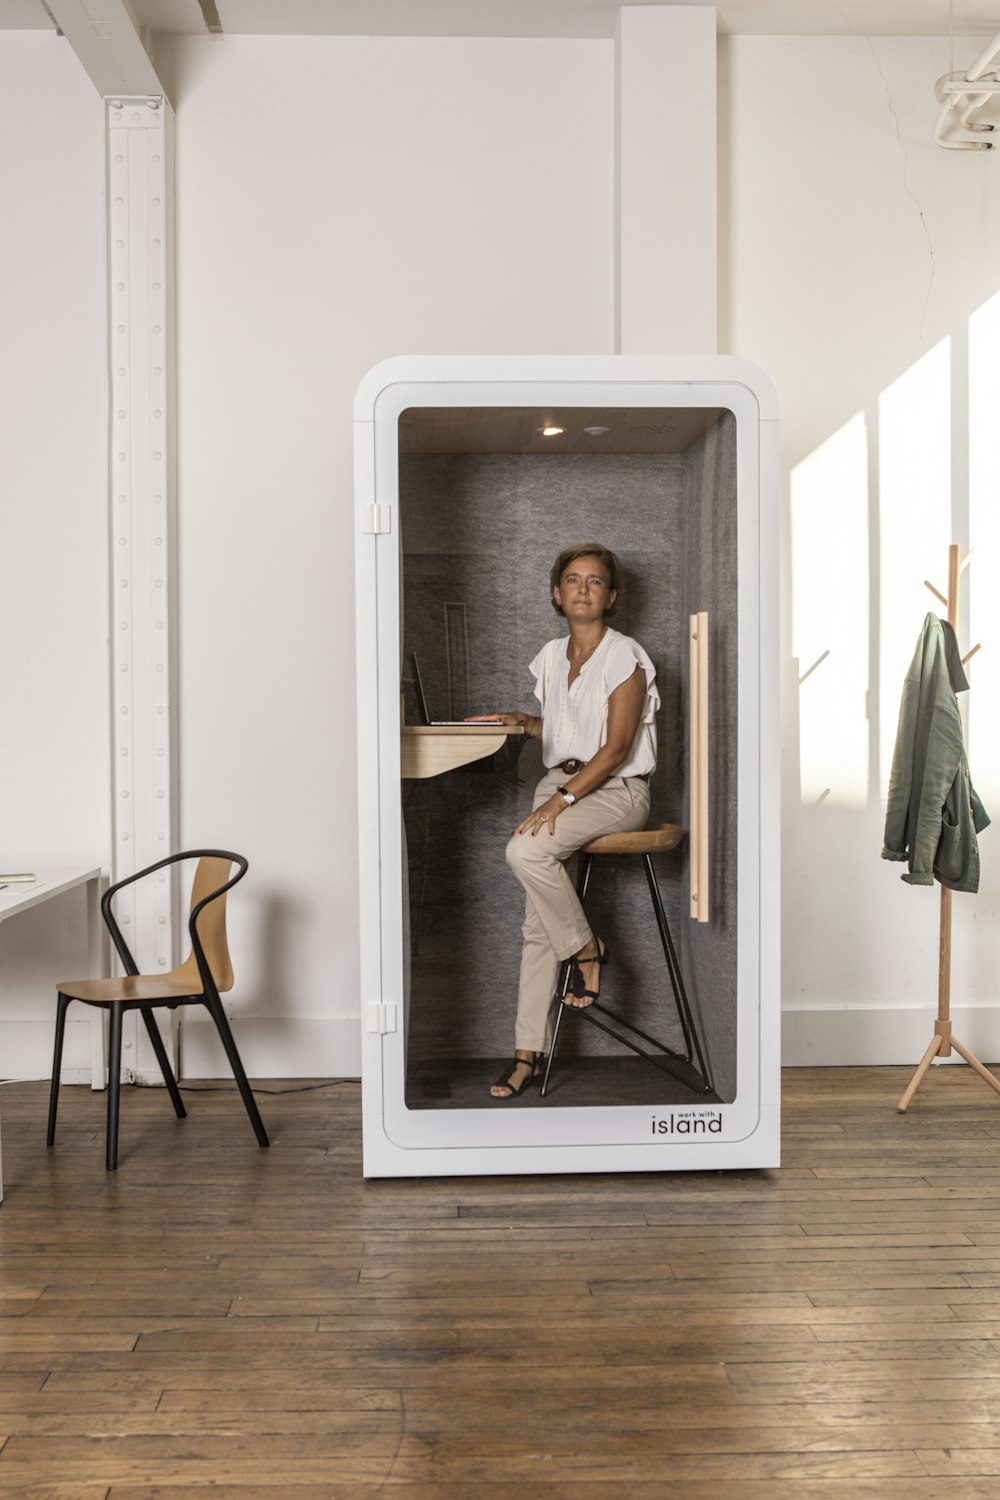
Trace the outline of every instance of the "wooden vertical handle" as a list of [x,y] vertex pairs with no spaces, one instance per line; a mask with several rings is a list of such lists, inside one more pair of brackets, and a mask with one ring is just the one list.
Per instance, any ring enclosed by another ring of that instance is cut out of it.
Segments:
[[699,749],[699,667],[697,615],[690,615],[689,620],[689,909],[690,918],[697,921],[699,897],[698,885],[700,860],[699,853],[700,762]]
[[706,611],[698,615],[699,667],[699,752],[700,760],[699,783],[699,813],[700,835],[699,864],[699,921],[705,923],[709,921],[709,693],[709,620]]
[[709,767],[708,744],[709,690],[709,629],[707,612],[701,612],[689,617],[689,665],[690,725],[689,772],[690,918],[703,923],[709,922]]

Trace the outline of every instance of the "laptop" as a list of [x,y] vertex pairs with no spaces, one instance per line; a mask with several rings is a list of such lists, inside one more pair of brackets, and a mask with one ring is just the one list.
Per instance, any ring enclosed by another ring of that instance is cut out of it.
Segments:
[[[418,660],[415,652],[411,652],[410,658],[412,674],[416,694],[418,711],[421,722],[424,726],[435,727],[450,727],[466,725],[466,720],[432,720],[429,713],[426,696],[420,671]],[[480,721],[487,724],[492,723],[500,724],[501,720],[497,718]]]

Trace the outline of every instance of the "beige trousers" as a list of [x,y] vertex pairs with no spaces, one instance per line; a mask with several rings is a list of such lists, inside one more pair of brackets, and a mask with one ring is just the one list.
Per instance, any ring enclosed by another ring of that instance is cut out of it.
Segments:
[[[575,854],[588,841],[611,832],[638,831],[646,826],[650,800],[648,783],[642,778],[610,778],[602,786],[562,812],[555,821],[555,833],[515,834],[507,845],[506,861],[527,893],[515,1036],[516,1049],[546,1051],[551,1031],[551,1011],[560,963],[586,944],[593,935],[575,889]],[[539,807],[568,777],[558,769],[547,772],[536,789],[532,806]]]

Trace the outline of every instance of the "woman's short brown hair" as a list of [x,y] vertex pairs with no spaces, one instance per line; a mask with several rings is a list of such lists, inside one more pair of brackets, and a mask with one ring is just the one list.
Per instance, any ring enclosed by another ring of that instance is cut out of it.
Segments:
[[594,556],[602,563],[608,574],[610,589],[616,593],[616,599],[604,612],[605,619],[613,615],[624,596],[624,580],[621,567],[614,553],[604,545],[594,542],[587,542],[571,546],[560,552],[550,572],[550,597],[552,605],[557,614],[564,615],[564,611],[553,596],[553,591],[559,586],[563,573],[572,562],[581,557]]

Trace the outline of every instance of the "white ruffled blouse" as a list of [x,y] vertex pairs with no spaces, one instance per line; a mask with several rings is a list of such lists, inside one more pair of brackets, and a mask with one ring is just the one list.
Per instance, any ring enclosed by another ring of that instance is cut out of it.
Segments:
[[655,715],[661,700],[655,684],[655,668],[645,650],[635,640],[608,627],[596,651],[582,667],[573,685],[569,688],[568,636],[551,639],[530,663],[529,669],[536,679],[535,694],[541,706],[543,719],[542,750],[544,763],[549,769],[573,758],[587,763],[607,741],[608,697],[641,666],[646,679],[646,692],[638,728],[627,760],[614,774],[621,777],[649,775],[655,768],[657,749]]

